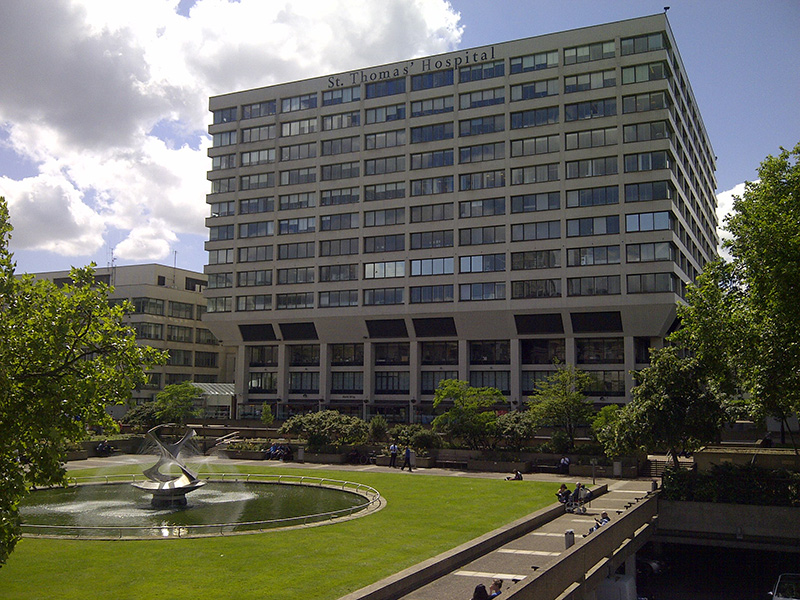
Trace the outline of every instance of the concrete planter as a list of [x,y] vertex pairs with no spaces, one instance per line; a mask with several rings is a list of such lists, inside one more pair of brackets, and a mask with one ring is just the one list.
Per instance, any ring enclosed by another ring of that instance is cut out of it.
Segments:
[[81,449],[83,450],[73,450],[67,451],[65,458],[66,461],[86,460],[89,456],[89,451]]
[[306,450],[303,458],[304,462],[311,463],[334,464],[344,464],[347,458],[347,454],[332,454],[312,453]]
[[[422,457],[416,456],[415,466],[418,468],[434,468],[436,461],[436,459],[432,457]],[[398,459],[398,464],[402,466],[402,461]],[[388,465],[388,459],[387,462]]]

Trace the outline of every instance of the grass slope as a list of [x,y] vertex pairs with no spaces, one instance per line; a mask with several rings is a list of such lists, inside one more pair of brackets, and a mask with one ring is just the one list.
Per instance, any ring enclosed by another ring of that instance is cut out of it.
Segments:
[[497,479],[434,476],[403,473],[380,473],[286,469],[256,466],[243,469],[249,472],[300,474],[361,482],[379,490],[388,503],[383,510],[359,519],[313,528],[211,538],[116,542],[53,540],[23,538],[0,573],[0,597],[7,600],[107,598],[115,600],[156,598],[237,599],[302,598],[306,600],[333,600],[552,503],[557,484],[525,481],[507,482]]

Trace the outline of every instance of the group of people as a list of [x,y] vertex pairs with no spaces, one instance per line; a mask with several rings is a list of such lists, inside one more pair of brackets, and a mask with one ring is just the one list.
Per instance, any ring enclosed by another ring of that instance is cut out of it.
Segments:
[[500,579],[494,579],[488,590],[488,592],[484,584],[478,584],[475,588],[472,598],[472,600],[488,600],[500,595],[503,581]]
[[292,459],[292,449],[287,445],[283,444],[273,443],[271,447],[265,452],[265,460],[282,460],[287,461]]
[[116,449],[109,443],[107,439],[105,439],[97,445],[95,449],[96,453],[100,456],[108,456],[112,454]]
[[[401,471],[408,467],[409,472],[412,472],[412,467],[411,462],[412,454],[410,446],[407,444],[403,452],[403,463],[401,467]],[[389,446],[390,460],[389,466],[392,468],[396,468],[397,459],[399,452],[398,446],[394,442]]]
[[586,488],[578,481],[574,491],[570,491],[566,484],[562,483],[559,489],[556,493],[559,502],[566,504],[570,502],[576,503],[581,502],[586,502],[591,499],[591,491]]

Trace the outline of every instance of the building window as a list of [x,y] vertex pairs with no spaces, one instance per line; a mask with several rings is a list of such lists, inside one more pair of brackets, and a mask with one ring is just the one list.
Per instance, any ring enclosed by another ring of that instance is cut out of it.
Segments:
[[548,51],[534,54],[510,58],[510,72],[513,74],[549,68],[553,68],[558,66],[558,51]]
[[558,79],[549,79],[525,83],[511,86],[511,102],[528,100],[550,96],[558,95],[559,91]]
[[338,290],[334,291],[319,292],[319,299],[318,308],[351,306],[358,306],[358,290]]
[[436,195],[436,194],[451,193],[454,191],[454,176],[443,176],[441,177],[435,177],[416,180],[411,180],[411,196]]
[[274,173],[262,173],[262,174],[243,176],[240,179],[240,189],[243,191],[254,189],[261,189],[275,186],[275,177]]
[[353,255],[358,254],[359,241],[358,238],[347,238],[345,239],[341,239],[320,241],[320,256],[330,256]]
[[203,368],[218,368],[218,353],[206,352],[199,352],[195,352],[195,366]]
[[317,118],[309,118],[295,121],[286,122],[281,124],[281,137],[289,137],[308,134],[316,132],[317,128]]
[[288,310],[310,308],[314,308],[314,296],[313,292],[308,292],[304,293],[296,293],[278,294],[276,299],[277,301],[277,310]]
[[300,193],[281,195],[279,198],[279,211],[308,208],[312,208],[316,206],[316,195],[312,192],[303,192],[305,193]]
[[135,313],[144,314],[163,316],[164,314],[164,300],[152,298],[141,297],[139,298],[133,298],[132,302],[133,304]]
[[568,296],[587,296],[610,295],[618,295],[621,293],[620,288],[620,278],[618,274],[614,276],[598,276],[592,277],[570,278],[567,279]]
[[548,192],[550,193],[531,194],[512,196],[511,201],[511,213],[517,213],[536,212],[560,209],[560,196],[559,192]]
[[217,179],[211,180],[211,193],[213,194],[231,192],[236,191],[236,182],[235,178],[224,178],[222,179]]
[[212,170],[221,170],[235,168],[236,166],[236,154],[225,154],[227,155],[216,156],[212,157]]
[[400,342],[396,343],[376,343],[373,350],[374,356],[374,365],[406,365],[410,364],[409,353],[410,344],[406,342]]
[[667,93],[663,91],[659,91],[628,96],[623,97],[623,114],[640,112],[644,112],[669,108],[669,103]]
[[557,249],[555,250],[536,250],[511,253],[511,271],[524,270],[530,270],[552,268],[559,268],[561,265],[561,251]]
[[359,110],[349,112],[331,115],[322,116],[322,125],[323,131],[328,131],[360,126],[361,123]]
[[506,256],[502,253],[496,254],[463,256],[459,257],[460,263],[460,273],[475,273],[506,271]]
[[309,109],[317,107],[317,96],[315,92],[311,94],[306,94],[282,99],[281,108],[281,112],[284,113]]
[[210,206],[210,217],[216,217],[231,216],[235,215],[235,201],[227,201],[225,202],[212,203]]
[[212,135],[212,147],[219,147],[231,145],[235,145],[237,142],[237,131],[228,131],[224,132],[216,133]]
[[411,76],[411,87],[412,91],[422,90],[452,85],[454,82],[454,71],[451,69],[433,72],[429,72],[417,75]]
[[289,393],[311,393],[315,394],[319,393],[319,372],[291,372],[289,375]]
[[434,394],[439,385],[440,382],[449,379],[458,379],[458,371],[420,371],[420,390],[422,394]]
[[248,393],[275,393],[277,390],[277,374],[268,372],[249,372],[248,389]]
[[453,230],[441,230],[439,231],[412,233],[410,240],[412,250],[448,247],[454,246]]
[[411,117],[417,117],[452,112],[454,109],[453,96],[445,96],[443,97],[433,98],[411,102]]
[[405,250],[404,235],[402,234],[368,237],[364,238],[364,253],[374,253],[400,251]]
[[472,146],[463,147],[459,148],[459,164],[482,162],[497,160],[505,158],[505,142],[497,142],[495,143],[483,144]]
[[239,201],[239,214],[252,214],[268,212],[274,212],[274,197],[262,197],[260,198],[243,199]]
[[254,270],[252,271],[242,271],[237,273],[237,287],[251,287],[272,285],[272,270]]
[[510,344],[509,340],[498,340],[496,341],[473,341],[469,342],[469,365],[501,365],[510,364]]
[[274,124],[270,124],[241,130],[242,136],[241,143],[252,143],[275,139],[276,135],[276,127]]
[[276,366],[278,365],[278,345],[271,345],[267,346],[246,346],[246,355],[249,366],[253,367]]
[[619,245],[610,245],[606,246],[598,246],[578,248],[571,248],[567,250],[567,266],[570,267],[600,265],[615,264],[620,264],[620,249]]
[[216,337],[212,334],[210,330],[203,328],[197,328],[196,333],[196,343],[198,344],[215,345],[220,344]]
[[138,323],[134,323],[133,326],[137,338],[142,339],[159,340],[163,339],[163,324],[140,322]]
[[230,264],[234,262],[234,253],[233,249],[222,249],[218,250],[212,250],[208,251],[208,265],[223,264]]
[[333,90],[324,91],[322,95],[322,106],[328,106],[358,101],[361,99],[361,90],[360,86],[351,86],[353,87],[341,88]]
[[511,143],[511,157],[517,157],[551,153],[560,151],[560,143],[558,135],[545,136],[514,140]]
[[[281,147],[281,161],[289,161],[306,159],[311,158],[315,158],[317,154],[316,149],[316,143],[307,143]],[[273,151],[273,161],[274,159],[274,149]]]
[[453,220],[454,211],[453,207],[453,203],[443,203],[441,204],[429,204],[418,206],[412,206],[410,213],[410,222],[414,223],[419,222],[429,222]]
[[366,110],[366,124],[372,124],[402,120],[406,118],[406,109],[405,104],[396,104],[387,106],[374,108]]
[[238,257],[238,262],[242,263],[268,261],[273,259],[273,246],[254,246],[252,247],[239,248]]
[[511,130],[557,124],[559,121],[559,106],[534,109],[513,113],[511,113]]
[[277,273],[277,281],[278,285],[314,283],[314,267],[296,267],[298,268],[279,269]]
[[589,130],[565,134],[565,144],[567,150],[581,149],[614,145],[618,144],[617,127]]
[[453,285],[432,285],[428,286],[411,287],[410,290],[412,304],[454,302],[454,289]]
[[459,287],[459,301],[465,302],[470,301],[504,300],[506,296],[505,287],[505,283],[501,282],[481,282],[483,283],[461,284]]
[[406,133],[404,129],[370,134],[365,135],[365,147],[367,150],[401,146],[405,145],[406,141]]
[[375,372],[375,393],[382,394],[408,394],[410,386],[410,376],[408,372]]
[[272,236],[274,233],[274,222],[270,221],[264,221],[266,222],[243,223],[239,225],[239,238],[242,239],[258,237]]
[[398,208],[396,209],[389,209],[364,212],[364,227],[378,227],[402,224],[405,223],[405,208]]
[[242,106],[242,120],[272,115],[276,114],[276,110],[277,104],[276,100],[271,100],[269,101],[246,105]]
[[365,175],[377,175],[405,171],[405,156],[398,156],[386,157],[378,159],[370,159],[364,161]]
[[512,281],[511,285],[512,291],[512,299],[529,299],[546,298],[561,297],[561,279],[539,279],[537,280],[528,280]]
[[616,98],[608,98],[599,100],[589,101],[565,105],[565,121],[568,122],[613,116],[617,115]]
[[282,186],[289,185],[295,185],[309,183],[314,183],[316,180],[316,167],[309,167],[307,168],[293,169],[280,172],[280,183]]
[[364,263],[364,279],[377,279],[403,277],[405,276],[405,261],[399,261],[375,262],[368,263]]
[[406,81],[405,77],[372,83],[368,83],[366,86],[366,98],[369,99],[406,93]]
[[586,390],[587,394],[595,396],[625,396],[625,378],[624,371],[596,371],[592,370],[587,372],[592,376],[593,383]]
[[343,154],[357,152],[361,151],[360,136],[354,136],[352,137],[348,137],[322,141],[322,155],[326,156]]
[[588,206],[595,206],[619,204],[619,190],[618,186],[604,186],[606,187],[588,188],[567,191],[567,208],[572,208]]
[[357,229],[359,226],[359,213],[340,213],[342,214],[324,215],[320,217],[320,227],[321,231],[331,231],[351,229]]
[[540,389],[540,384],[556,373],[556,371],[545,370],[547,371],[523,371],[521,374],[521,392],[525,395],[532,395]]
[[230,224],[230,225],[213,226],[209,227],[209,241],[230,240],[234,239],[234,225]]
[[664,34],[660,32],[656,33],[621,39],[621,55],[628,55],[666,49],[667,45]]
[[314,258],[314,242],[300,242],[302,243],[284,244],[278,245],[279,260],[287,260],[307,258]]
[[479,388],[486,387],[490,387],[498,389],[502,394],[510,394],[510,371],[471,371],[469,376],[470,386]]
[[669,261],[675,261],[677,251],[674,245],[670,242],[650,242],[652,243],[630,244],[626,244],[626,262],[631,263]]
[[192,351],[172,348],[168,350],[169,355],[166,364],[172,366],[192,366]]
[[565,77],[564,80],[565,93],[581,92],[590,90],[616,86],[616,71],[614,69]]
[[490,226],[459,229],[459,246],[479,245],[505,243],[505,225],[499,225],[497,226]]
[[511,169],[511,185],[520,185],[550,181],[555,181],[559,180],[558,163],[550,163],[552,164],[538,165]]
[[501,114],[492,116],[482,117],[459,121],[459,136],[463,137],[480,135],[492,133],[501,132],[505,130],[505,116]]
[[363,305],[368,306],[393,305],[399,305],[403,304],[403,288],[380,288],[376,289],[364,289],[364,300]]
[[632,143],[642,141],[648,141],[662,139],[669,139],[671,136],[671,130],[666,121],[658,121],[654,122],[626,125],[623,128],[623,139],[625,143]]
[[357,187],[351,187],[349,188],[343,188],[328,190],[323,190],[321,193],[321,206],[330,206],[357,203],[360,201],[360,189]]
[[394,182],[392,183],[378,184],[368,185],[364,187],[364,200],[368,202],[373,201],[402,198],[405,197],[405,182]]
[[576,356],[576,360],[577,364],[623,364],[625,359],[624,344],[623,338],[575,338]]
[[436,124],[411,128],[411,144],[451,139],[454,137],[454,126],[452,122]]
[[615,45],[614,41],[603,42],[569,48],[564,48],[564,64],[567,65],[592,61],[615,57]]
[[443,258],[434,258],[411,260],[411,276],[449,275],[454,273],[454,257],[445,257]]
[[676,276],[672,273],[649,273],[645,274],[627,275],[627,290],[628,294],[648,293],[678,292],[678,281]]
[[622,68],[622,85],[666,79],[671,75],[665,62],[657,62],[655,63],[643,64],[625,67]]
[[362,372],[339,372],[333,371],[331,374],[331,393],[336,394],[358,394],[363,393],[363,378],[364,376]]
[[460,175],[460,184],[459,191],[486,189],[501,187],[505,187],[505,169],[495,170],[476,173],[472,173]]
[[497,88],[482,90],[460,94],[459,99],[459,105],[461,110],[495,105],[505,103],[505,89],[501,87]]
[[461,67],[459,70],[459,82],[463,83],[471,81],[478,81],[497,77],[501,77],[505,75],[505,64],[504,60],[499,60],[476,65]]
[[673,188],[669,181],[658,181],[656,182],[648,182],[637,184],[629,184],[625,185],[625,202],[642,202],[658,200],[667,200],[673,198]]
[[280,220],[278,221],[279,231],[279,235],[296,234],[311,233],[315,231],[315,217],[307,217],[303,218],[297,218]]
[[576,219],[567,219],[567,237],[593,236],[595,235],[620,234],[618,215],[607,216],[591,217]]
[[207,312],[212,313],[231,312],[232,308],[232,297],[212,297],[207,299]]
[[543,222],[538,222],[519,224],[512,224],[511,231],[511,242],[549,239],[557,239],[561,237],[560,229],[561,221],[545,221]]
[[452,149],[441,150],[415,154],[411,154],[411,170],[434,168],[446,166],[452,166],[454,163],[454,153]]
[[520,359],[522,364],[533,365],[551,365],[556,361],[563,364],[565,361],[565,340],[562,338],[554,339],[526,339],[520,340]]
[[329,348],[332,366],[363,366],[364,362],[364,345],[359,342],[354,344],[331,344]]
[[216,124],[232,122],[236,121],[237,117],[238,111],[236,107],[231,107],[213,111],[213,123]]
[[446,342],[422,342],[420,350],[422,365],[458,365],[458,342],[454,341],[448,341]]
[[237,311],[241,312],[254,311],[262,311],[271,310],[272,304],[272,295],[246,295],[246,296],[237,296]]
[[666,230],[672,230],[674,219],[672,215],[669,211],[663,211],[661,212],[656,212],[633,214],[626,215],[626,233],[647,231]]
[[241,153],[241,166],[243,167],[275,163],[275,149],[273,148],[265,149]]
[[584,178],[618,174],[617,156],[610,156],[574,161],[566,161],[566,179]]
[[472,218],[490,216],[505,215],[505,198],[500,197],[482,200],[467,201],[459,202],[459,218]]
[[624,160],[625,172],[635,172],[668,169],[672,168],[672,163],[670,155],[667,151],[656,151],[625,155]]
[[360,165],[358,161],[350,162],[327,165],[323,165],[321,169],[321,177],[322,181],[339,180],[349,178],[359,177],[360,173]]
[[319,266],[319,282],[326,282],[347,281],[358,280],[358,264],[347,264],[343,265]]

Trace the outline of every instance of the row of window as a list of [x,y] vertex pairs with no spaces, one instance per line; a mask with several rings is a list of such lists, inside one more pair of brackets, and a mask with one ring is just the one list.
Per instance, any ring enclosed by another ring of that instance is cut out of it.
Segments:
[[[202,306],[197,306],[197,312],[194,304],[176,301],[166,301],[162,299],[143,297],[136,297],[131,300],[135,313],[162,316],[166,316],[184,319],[195,319],[195,314],[198,321],[201,318],[204,311]],[[121,302],[120,299],[115,302]]]
[[[313,292],[275,294],[275,310],[342,307],[394,305],[405,304],[405,287],[386,288],[363,290],[363,300],[359,305],[359,291],[354,289],[318,292],[317,303]],[[458,302],[504,300],[509,296],[511,300],[562,297],[562,279],[538,279],[540,280],[511,281],[511,294],[507,297],[506,282],[481,282],[458,285]],[[682,283],[674,273],[650,273],[627,275],[627,293],[682,293]],[[586,296],[618,295],[622,294],[619,275],[567,278],[567,297]],[[455,286],[451,284],[434,285],[410,287],[408,291],[410,304],[455,302]],[[273,310],[273,296],[269,294],[256,294],[235,297],[236,312]],[[208,298],[208,312],[233,312],[234,296]]]
[[[567,65],[611,58],[617,54],[614,41],[608,41],[563,49],[564,64]],[[514,74],[558,67],[558,53],[556,50],[509,58],[510,73]],[[666,49],[666,36],[660,32],[620,40],[620,52],[622,56]],[[505,60],[497,60],[458,68],[459,83],[463,83],[505,76]],[[411,76],[411,90],[415,91],[453,85],[455,81],[455,69],[445,69]],[[322,107],[360,101],[362,97],[362,90],[360,85],[322,91]],[[405,77],[365,84],[365,98],[372,98],[404,93],[406,89]],[[281,99],[281,112],[285,113],[317,108],[317,93],[310,93]],[[278,100],[242,105],[242,120],[277,114]],[[236,106],[213,111],[213,124],[232,122],[238,120]]]
[[137,338],[151,340],[165,340],[173,342],[190,343],[217,345],[219,342],[209,330],[202,328],[195,329],[190,327],[171,325],[164,325],[160,323],[142,322],[131,324],[136,333]]

